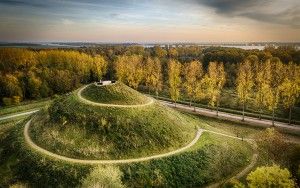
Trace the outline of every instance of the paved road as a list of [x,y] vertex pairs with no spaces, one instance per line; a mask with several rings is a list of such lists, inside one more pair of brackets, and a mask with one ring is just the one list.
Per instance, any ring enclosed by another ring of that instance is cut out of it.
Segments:
[[14,118],[21,116],[30,115],[40,110],[38,109],[33,110],[24,112],[17,113],[9,115],[7,115],[0,117],[0,121],[3,120]]
[[[248,123],[256,126],[267,127],[272,127],[272,121],[270,120],[263,119],[261,120],[257,118],[246,116],[245,115],[245,119],[244,123]],[[293,126],[286,123],[275,121],[275,127],[276,127],[283,130],[287,130],[290,132],[297,133],[295,134],[300,134],[300,126],[296,125]],[[219,114],[218,118],[225,119],[233,121],[237,121],[242,122],[242,117],[239,115],[222,112],[219,112]],[[196,113],[203,115],[212,117],[216,117],[216,111],[214,111],[203,108],[196,107]],[[190,107],[189,105],[180,104],[176,104],[176,107],[182,109],[190,111],[194,111],[194,107]],[[174,104],[171,102],[160,100],[159,101],[163,104],[174,108]]]
[[193,140],[187,145],[183,147],[173,151],[167,153],[161,154],[145,157],[129,159],[113,160],[84,160],[71,158],[59,155],[51,152],[40,147],[34,143],[31,139],[29,135],[29,131],[31,120],[26,123],[24,130],[24,133],[25,141],[31,148],[45,155],[52,157],[56,159],[62,160],[67,162],[85,164],[120,164],[129,163],[140,162],[155,159],[166,157],[177,154],[186,150],[194,145],[199,139],[203,131],[202,129],[198,129],[198,130]]
[[147,97],[149,98],[149,102],[145,103],[146,104],[130,105],[124,105],[112,104],[100,103],[94,102],[84,98],[81,94],[84,89],[90,85],[85,85],[87,86],[84,86],[78,90],[77,95],[80,100],[85,103],[91,105],[95,106],[112,107],[129,108],[143,107],[146,106],[150,105],[154,103],[154,101],[151,97]]

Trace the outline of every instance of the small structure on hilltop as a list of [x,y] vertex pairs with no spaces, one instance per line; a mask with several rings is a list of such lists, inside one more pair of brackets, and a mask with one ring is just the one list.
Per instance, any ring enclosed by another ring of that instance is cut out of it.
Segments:
[[101,80],[95,84],[100,85],[109,85],[113,83],[115,83],[115,81],[113,80]]

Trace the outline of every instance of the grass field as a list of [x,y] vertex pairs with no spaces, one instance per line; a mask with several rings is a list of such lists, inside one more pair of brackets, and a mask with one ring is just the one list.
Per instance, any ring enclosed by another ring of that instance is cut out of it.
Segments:
[[143,104],[149,102],[149,99],[145,96],[134,90],[124,84],[120,82],[116,82],[116,83],[111,85],[97,86],[93,84],[90,85],[82,91],[82,96],[85,98],[94,102],[112,104],[121,104],[132,105]]

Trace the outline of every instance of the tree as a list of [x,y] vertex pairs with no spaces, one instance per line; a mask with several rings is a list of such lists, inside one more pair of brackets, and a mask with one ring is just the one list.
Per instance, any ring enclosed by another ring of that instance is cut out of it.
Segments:
[[289,64],[284,67],[286,67],[285,69],[286,75],[283,81],[279,87],[280,87],[282,102],[285,108],[289,109],[289,124],[291,124],[292,113],[292,109],[298,98],[300,94],[300,67],[292,63],[289,63]]
[[267,105],[264,99],[264,92],[265,94],[267,89],[268,90],[267,77],[265,68],[266,68],[265,64],[257,61],[253,63],[254,81],[255,98],[254,98],[256,106],[258,106],[259,110],[259,119],[261,119],[262,112],[262,108]]
[[156,46],[155,45],[153,49],[154,51],[154,56],[161,58],[166,56],[167,55],[167,51],[164,49],[157,45]]
[[216,106],[217,110],[216,113],[218,117],[218,110],[221,92],[226,80],[226,72],[225,74],[223,63],[211,62],[210,62],[208,67],[208,71],[205,77],[205,83],[207,90],[207,96],[209,99],[209,105],[213,107]]
[[257,188],[274,187],[278,187],[293,188],[296,186],[294,181],[293,180],[290,172],[286,168],[282,169],[278,166],[276,165],[272,165],[274,166],[267,166],[259,167],[254,171],[250,173],[247,177],[247,180],[249,188]]
[[180,89],[181,79],[180,75],[181,71],[181,65],[178,61],[174,60],[170,60],[168,63],[168,75],[169,91],[171,98],[174,102],[176,108],[176,103],[180,96]]
[[[203,71],[202,64],[201,62],[197,61],[193,61],[185,65],[184,70],[184,81],[183,85],[188,96],[190,100],[190,106],[193,101],[195,101],[195,98],[202,98],[203,94],[203,91],[201,86],[204,73]],[[195,111],[195,107],[194,105],[194,109]]]
[[177,52],[176,48],[170,48],[168,51],[169,57],[172,58],[176,58],[178,56],[178,52]]
[[10,74],[7,74],[3,76],[0,76],[0,88],[1,92],[0,95],[3,97],[7,97],[20,96],[22,99],[23,95],[22,88],[21,89],[19,81],[14,75]]
[[254,84],[252,66],[249,60],[245,60],[242,64],[241,63],[238,70],[238,74],[236,82],[237,82],[237,86],[236,86],[238,98],[239,98],[243,105],[243,114],[242,121],[244,121],[244,117],[245,107],[247,102],[251,97],[252,92]]
[[93,72],[94,76],[97,80],[102,79],[103,75],[106,73],[107,67],[107,63],[103,57],[98,55],[94,57],[93,58],[91,69]]
[[125,187],[122,183],[121,179],[122,175],[122,173],[119,169],[118,167],[114,167],[114,166],[109,165],[107,166],[98,166],[93,169],[92,170],[88,176],[84,179],[82,183],[82,187],[91,188],[89,187],[98,188],[121,188]]
[[129,56],[121,56],[117,58],[115,65],[116,74],[118,79],[119,80],[126,83],[127,84],[135,89],[137,89],[138,86],[142,80],[144,75],[143,64],[142,66],[143,57],[139,55],[133,55]]
[[148,57],[146,61],[145,68],[145,81],[146,85],[149,89],[149,93],[150,91],[150,89],[155,90],[156,96],[158,96],[158,92],[161,91],[162,87],[162,79],[161,64],[159,59],[157,58],[151,59],[153,58]]
[[272,125],[274,126],[275,111],[277,108],[279,103],[280,95],[280,86],[282,83],[284,77],[283,72],[284,71],[282,62],[277,58],[272,58],[265,63],[265,76],[266,82],[263,95],[269,110],[272,111]]
[[33,72],[29,72],[27,76],[28,76],[28,84],[27,89],[29,94],[29,98],[36,99],[40,97],[40,91],[42,83],[42,81],[37,77],[36,76]]

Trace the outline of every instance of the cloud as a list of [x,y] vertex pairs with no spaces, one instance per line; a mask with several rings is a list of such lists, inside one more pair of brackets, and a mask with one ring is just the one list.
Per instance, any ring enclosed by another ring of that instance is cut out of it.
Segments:
[[194,0],[197,4],[208,7],[214,9],[216,13],[223,16],[232,17],[243,17],[262,22],[264,22],[273,24],[288,25],[295,28],[300,28],[300,4],[298,0],[290,0],[285,2],[285,5],[289,5],[288,9],[286,6],[280,7],[279,0],[275,1],[267,0]]
[[65,25],[71,25],[75,23],[71,20],[69,19],[62,19],[62,23]]
[[24,6],[28,7],[43,8],[50,8],[51,6],[50,4],[44,3],[41,1],[42,2],[31,0],[33,1],[23,0],[1,0],[0,3],[0,5],[3,4],[1,5],[14,6],[12,7],[17,6],[24,7]]

